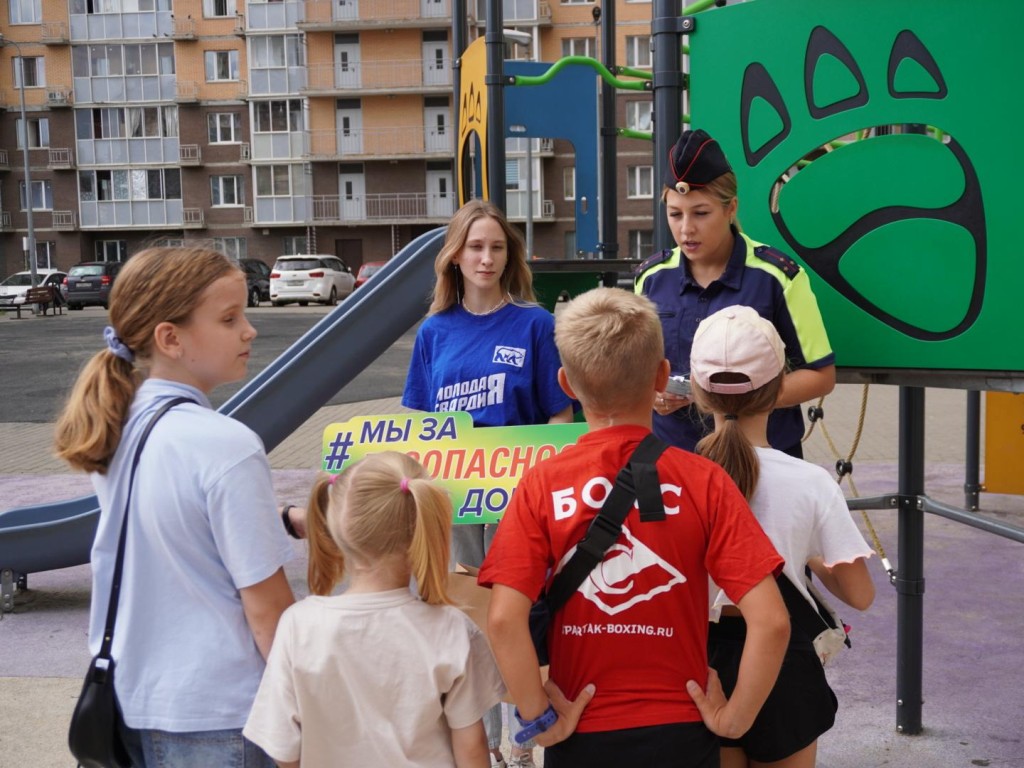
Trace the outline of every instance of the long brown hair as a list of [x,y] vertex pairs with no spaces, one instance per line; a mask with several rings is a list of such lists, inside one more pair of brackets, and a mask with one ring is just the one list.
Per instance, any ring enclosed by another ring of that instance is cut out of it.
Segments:
[[205,289],[218,279],[239,268],[220,252],[204,248],[177,248],[159,247],[144,250],[131,258],[120,272],[110,294],[110,323],[123,344],[134,354],[134,362],[129,362],[104,349],[94,355],[82,369],[55,426],[55,454],[76,469],[105,474],[120,442],[122,429],[132,400],[149,367],[155,327],[164,322],[184,324],[199,304]]
[[[724,394],[705,391],[695,382],[691,382],[693,398],[701,412],[738,417],[725,419],[716,430],[699,441],[696,446],[696,452],[722,466],[749,502],[755,491],[759,478],[760,465],[754,448],[741,428],[737,419],[747,416],[769,412],[774,409],[785,373],[784,371],[771,381],[758,389],[740,394]],[[717,374],[725,384],[730,374]],[[742,381],[748,380],[741,375],[735,380]]]
[[489,201],[471,200],[461,207],[453,216],[448,226],[444,243],[435,261],[435,286],[429,314],[438,314],[459,302],[461,273],[453,260],[464,249],[471,225],[481,218],[490,217],[501,226],[507,240],[507,263],[500,278],[501,294],[508,294],[515,303],[535,303],[536,299],[532,286],[532,273],[526,261],[526,247],[521,234],[509,224],[502,211]]
[[309,543],[308,584],[312,594],[327,595],[344,579],[346,556],[357,557],[370,563],[384,555],[406,554],[421,597],[428,604],[451,604],[446,591],[452,509],[448,496],[432,481],[423,466],[404,453],[389,451],[370,455],[349,467],[336,477],[322,472],[314,483],[307,509],[307,532]]

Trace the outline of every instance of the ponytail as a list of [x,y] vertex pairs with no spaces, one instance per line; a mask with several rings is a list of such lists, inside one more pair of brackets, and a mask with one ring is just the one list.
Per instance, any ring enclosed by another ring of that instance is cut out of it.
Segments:
[[451,504],[446,494],[428,480],[408,480],[407,487],[415,505],[416,522],[408,552],[412,574],[416,581],[421,599],[431,605],[452,604],[447,592],[447,581],[452,513]]
[[345,566],[344,554],[332,537],[328,527],[327,514],[329,506],[329,497],[334,477],[327,473],[320,473],[315,482],[307,506],[307,537],[309,552],[307,574],[307,582],[311,593],[315,595],[329,595],[344,578]]

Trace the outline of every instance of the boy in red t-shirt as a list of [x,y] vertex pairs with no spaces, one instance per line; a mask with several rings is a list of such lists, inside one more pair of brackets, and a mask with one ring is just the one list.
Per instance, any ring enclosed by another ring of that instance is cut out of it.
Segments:
[[[545,768],[635,765],[705,768],[718,765],[718,735],[734,738],[748,730],[775,681],[789,637],[789,617],[774,580],[783,563],[730,478],[718,465],[680,449],[669,447],[656,462],[666,515],[663,520],[641,522],[637,508],[630,509],[616,544],[553,618],[548,636],[551,681],[544,687],[527,623],[531,604],[572,555],[623,466],[641,440],[650,433],[655,392],[664,390],[669,374],[658,316],[650,300],[621,290],[601,288],[579,296],[557,318],[555,336],[562,363],[558,380],[567,393],[581,401],[589,429],[576,445],[529,470],[521,480],[480,571],[480,584],[494,587],[487,621],[492,648],[521,720],[545,748]],[[736,689],[728,701],[706,659],[710,576],[732,598],[746,620],[747,636]]]

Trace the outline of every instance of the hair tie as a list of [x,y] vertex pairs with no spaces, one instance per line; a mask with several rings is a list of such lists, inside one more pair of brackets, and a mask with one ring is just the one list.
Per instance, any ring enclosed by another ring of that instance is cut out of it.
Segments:
[[736,421],[738,418],[737,414],[725,414],[723,418],[727,421]]
[[112,326],[105,326],[103,334],[108,349],[114,356],[131,364],[134,360],[135,356],[131,349],[124,343]]
[[339,474],[333,474],[328,481],[328,485],[333,486],[333,485],[339,476],[340,472]]
[[409,493],[409,478],[404,476],[400,480],[399,486],[402,493],[407,494]]

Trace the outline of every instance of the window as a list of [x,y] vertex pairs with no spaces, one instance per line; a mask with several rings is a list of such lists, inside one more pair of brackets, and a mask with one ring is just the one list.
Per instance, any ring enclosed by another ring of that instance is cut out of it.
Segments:
[[106,44],[82,45],[72,46],[72,59],[74,77],[118,77],[126,75],[138,76],[159,75],[171,75],[175,73],[173,43],[145,43],[124,45]]
[[80,14],[133,13],[143,11],[171,11],[171,0],[71,0],[71,14]]
[[653,166],[629,166],[627,174],[627,198],[653,198]]
[[45,87],[45,61],[43,57],[13,57],[14,75],[14,88],[22,88],[22,67],[24,67],[24,88]]
[[99,240],[95,242],[95,260],[100,261],[123,261],[127,260],[127,240]]
[[56,257],[56,241],[36,241],[36,252],[37,268],[48,269],[55,268],[57,260]]
[[76,134],[77,139],[147,138],[154,137],[178,137],[178,109],[176,105],[147,107],[109,107],[75,110]]
[[281,196],[288,196],[290,192],[290,169],[288,165],[265,165],[256,167],[256,195],[260,197]]
[[303,49],[299,35],[274,35],[251,38],[251,61],[250,66],[255,69],[291,67],[304,65]]
[[210,143],[238,143],[241,139],[241,114],[237,112],[231,113],[214,113],[208,114],[208,131]]
[[283,239],[283,255],[291,255],[304,254],[308,254],[306,236],[285,236]]
[[[53,206],[52,186],[50,180],[31,181],[32,205],[32,210],[52,210]],[[25,185],[24,181],[19,183],[19,189],[21,210],[26,210]]]
[[564,258],[570,260],[577,259],[576,246],[576,235],[575,231],[568,231],[564,233]]
[[206,80],[210,82],[219,81],[236,81],[239,77],[239,53],[236,49],[227,51],[206,51],[204,55]]
[[561,4],[566,5],[574,5],[591,4],[596,0],[561,0]]
[[653,127],[652,117],[653,115],[653,102],[648,100],[646,101],[629,101],[626,105],[626,114],[627,128],[632,130],[648,132],[652,131]]
[[563,178],[564,200],[575,200],[575,167],[571,166],[563,169]]
[[650,69],[652,65],[651,40],[650,36],[626,36],[626,65],[629,67]]
[[212,245],[214,249],[219,251],[236,261],[247,257],[247,240],[243,237],[216,237],[212,239]]
[[236,13],[236,4],[235,0],[203,0],[203,13],[204,17],[217,17],[234,16]]
[[630,259],[641,260],[647,258],[653,251],[653,230],[630,230],[628,234],[628,255]]
[[[49,135],[48,118],[27,118],[28,134],[28,148],[45,148],[50,146]],[[19,149],[26,145],[24,139],[25,134],[24,127],[20,117],[16,122],[17,146]]]
[[255,124],[253,129],[254,133],[280,132],[294,132],[304,130],[304,124],[301,99],[256,102],[254,113]]
[[181,199],[180,168],[165,168],[163,169],[128,169],[79,171],[79,195],[82,202],[129,200],[162,200]]
[[185,247],[185,238],[176,238],[168,237],[166,238],[161,238],[155,241],[153,245],[155,247]]
[[587,38],[564,38],[562,41],[562,56],[584,56],[593,57],[595,43],[594,38]]
[[243,185],[243,178],[239,176],[211,176],[211,202],[213,206],[240,206],[244,204]]
[[39,24],[41,21],[41,0],[9,0],[10,24]]

